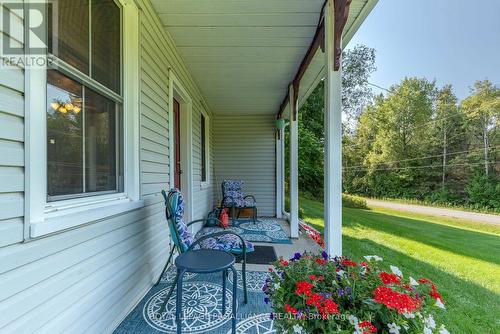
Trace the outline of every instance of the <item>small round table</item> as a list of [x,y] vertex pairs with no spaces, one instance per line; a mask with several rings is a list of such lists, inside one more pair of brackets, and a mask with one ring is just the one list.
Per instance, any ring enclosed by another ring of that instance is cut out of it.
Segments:
[[175,265],[177,268],[177,275],[178,279],[177,284],[176,307],[176,317],[177,333],[181,334],[181,321],[182,295],[183,275],[187,272],[202,274],[222,272],[223,285],[222,306],[222,314],[226,314],[226,273],[229,268],[233,273],[232,327],[232,333],[236,334],[236,312],[237,290],[237,272],[234,267],[235,257],[230,253],[221,250],[201,249],[200,250],[188,251],[179,255],[175,260]]

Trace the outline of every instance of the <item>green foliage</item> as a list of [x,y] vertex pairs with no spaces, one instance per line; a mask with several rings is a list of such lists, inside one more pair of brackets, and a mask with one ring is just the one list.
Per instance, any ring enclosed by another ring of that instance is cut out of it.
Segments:
[[[498,128],[500,101],[499,89],[488,82],[477,82],[471,95],[460,106],[449,84],[438,90],[434,83],[424,79],[406,78],[399,84],[392,87],[386,96],[378,96],[360,117],[355,134],[344,139],[344,161],[348,161],[344,173],[344,192],[372,197],[410,199],[445,205],[461,205],[494,209],[500,209],[494,190],[499,183],[497,176],[498,157],[496,148],[500,147]],[[481,200],[476,196],[477,192],[466,191],[467,185],[471,185],[473,172],[481,168],[491,176],[488,190],[484,189]]]
[[434,323],[433,313],[444,314],[444,304],[435,284],[425,278],[418,283],[405,272],[405,276],[398,268],[383,262],[380,256],[365,256],[360,264],[346,258],[329,259],[326,253],[317,255],[310,253],[297,253],[288,262],[282,259],[274,263],[275,269],[271,271],[269,280],[263,289],[268,296],[273,308],[273,317],[280,332],[285,333],[388,333],[392,327],[405,328],[405,333],[413,333],[432,332],[431,328],[440,328],[444,332],[444,325]]
[[[484,197],[496,195],[493,189],[498,188],[500,166],[498,151],[500,147],[500,89],[488,80],[475,82],[470,96],[459,103],[450,84],[438,88],[435,83],[423,78],[406,78],[396,85],[392,86],[386,94],[373,97],[367,81],[374,70],[375,50],[359,45],[343,55],[343,81],[342,104],[344,113],[343,136],[343,193],[372,197],[405,199],[449,206],[458,205],[477,209],[500,210],[497,199]],[[323,199],[324,164],[324,85],[322,81],[299,111],[299,187],[301,192],[315,199]],[[489,177],[488,189],[480,196],[474,190],[473,174],[480,169]],[[288,136],[285,136],[287,161],[288,162]],[[289,165],[285,164],[286,176],[289,172]]]
[[[342,230],[343,238],[343,251],[346,256],[358,258],[368,254],[376,254],[382,257],[384,261],[398,266],[404,274],[416,278],[418,274],[430,278],[443,290],[442,294],[446,302],[447,311],[435,318],[437,323],[446,323],[451,333],[472,334],[497,333],[500,310],[500,286],[498,278],[498,267],[500,260],[498,253],[498,246],[500,235],[500,226],[471,221],[412,213],[375,207],[370,210],[344,209]],[[300,198],[300,203],[304,207],[306,215],[305,220],[317,229],[323,232],[323,202]],[[474,322],[463,320],[473,318]]]
[[478,172],[476,172],[472,178],[469,184],[466,188],[466,191],[468,195],[468,200],[469,204],[476,206],[490,208],[500,208],[500,183],[498,177],[492,176],[488,176]]
[[[324,83],[320,82],[300,110],[298,115],[299,147],[299,187],[301,191],[312,195],[316,198],[323,198],[324,168]],[[348,116],[343,128],[349,130],[355,123],[364,106],[371,98],[372,92],[368,85],[368,78],[375,69],[375,50],[363,45],[359,45],[343,53],[343,85],[342,104],[345,112]],[[285,131],[285,149],[286,161],[289,161],[288,131]],[[289,165],[285,164],[286,175],[289,175]]]
[[349,195],[343,194],[342,197],[342,203],[343,207],[361,209],[368,209],[367,201],[363,198],[356,196]]

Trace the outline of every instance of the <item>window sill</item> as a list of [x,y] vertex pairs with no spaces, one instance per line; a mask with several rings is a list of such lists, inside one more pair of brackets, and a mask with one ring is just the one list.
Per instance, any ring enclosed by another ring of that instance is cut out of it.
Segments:
[[134,210],[138,209],[144,206],[144,200],[139,200],[133,201],[126,197],[122,197],[109,200],[83,204],[79,206],[72,206],[68,208],[45,213],[45,218],[43,222],[30,223],[30,237],[35,238],[49,234],[66,230],[85,224],[93,223],[99,221]]

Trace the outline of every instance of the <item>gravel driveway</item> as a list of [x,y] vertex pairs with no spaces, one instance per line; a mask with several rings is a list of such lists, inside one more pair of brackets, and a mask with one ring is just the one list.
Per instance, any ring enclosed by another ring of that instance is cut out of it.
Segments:
[[379,200],[367,199],[367,204],[370,206],[374,206],[398,210],[431,215],[464,219],[478,222],[485,223],[500,225],[500,215],[487,214],[471,212],[449,209],[407,204],[384,201]]

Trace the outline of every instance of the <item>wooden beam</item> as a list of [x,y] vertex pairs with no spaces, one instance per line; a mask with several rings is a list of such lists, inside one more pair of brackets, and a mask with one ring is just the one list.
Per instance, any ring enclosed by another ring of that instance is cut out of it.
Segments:
[[[304,75],[308,67],[312,61],[319,47],[324,50],[325,31],[324,18],[324,9],[326,4],[326,0],[321,12],[319,21],[313,40],[306,53],[291,84],[293,85],[294,96],[293,97],[295,102],[294,105],[296,105],[300,83],[300,81]],[[277,113],[277,118],[281,118],[285,107],[289,99],[289,94],[287,94]],[[293,120],[296,120],[297,108],[292,106]]]
[[[334,17],[334,30],[333,37],[334,41],[333,70],[338,71],[341,65],[342,44],[342,34],[348,19],[349,11],[351,0],[335,0],[333,6],[328,6],[332,12],[332,17]],[[316,53],[319,47],[325,52],[325,26],[324,11],[327,1],[325,1],[325,4],[322,10],[317,28],[312,42],[304,57],[292,82],[294,94],[293,98],[295,102],[297,101],[300,82]],[[289,99],[288,93],[281,104],[277,114],[277,118],[281,118],[286,104]],[[297,108],[292,107],[293,120],[296,120]]]
[[334,53],[333,70],[338,71],[341,65],[342,45],[342,38],[343,30],[347,22],[349,13],[349,8],[352,0],[334,0],[334,6],[331,6],[335,13],[331,13],[334,18]]
[[287,91],[287,93],[284,99],[280,105],[277,115],[277,119],[283,118],[282,117],[283,113],[285,108],[288,103],[289,99],[289,91]]

